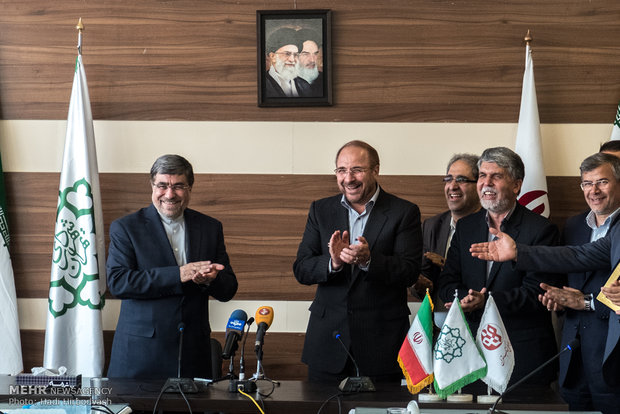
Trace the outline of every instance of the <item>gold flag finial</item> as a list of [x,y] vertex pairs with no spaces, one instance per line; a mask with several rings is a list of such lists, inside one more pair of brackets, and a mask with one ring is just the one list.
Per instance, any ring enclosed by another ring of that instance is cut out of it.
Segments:
[[77,26],[76,24],[76,28],[78,31],[78,46],[77,44],[78,54],[81,55],[82,53],[82,31],[84,30],[84,26],[82,20],[82,19],[80,16]]
[[533,39],[530,33],[530,32],[529,28],[526,35],[524,38],[524,40],[526,44],[526,46],[530,46],[530,44],[533,40]]

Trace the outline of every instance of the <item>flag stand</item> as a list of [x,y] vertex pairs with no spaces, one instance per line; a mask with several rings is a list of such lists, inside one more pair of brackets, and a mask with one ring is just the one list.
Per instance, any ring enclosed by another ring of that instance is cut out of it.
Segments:
[[473,395],[471,394],[464,394],[462,393],[462,389],[459,389],[456,394],[452,394],[447,397],[447,401],[450,402],[473,402]]
[[477,399],[477,403],[482,404],[494,404],[498,397],[498,395],[493,395],[492,392],[492,388],[489,386],[487,386],[487,395],[478,395],[476,399]]

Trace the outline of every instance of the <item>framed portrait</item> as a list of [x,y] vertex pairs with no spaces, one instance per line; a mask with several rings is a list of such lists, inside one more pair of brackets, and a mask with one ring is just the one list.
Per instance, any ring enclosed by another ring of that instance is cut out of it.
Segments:
[[327,106],[332,104],[331,71],[331,10],[258,10],[257,14],[258,64],[258,106],[267,107],[308,106]]

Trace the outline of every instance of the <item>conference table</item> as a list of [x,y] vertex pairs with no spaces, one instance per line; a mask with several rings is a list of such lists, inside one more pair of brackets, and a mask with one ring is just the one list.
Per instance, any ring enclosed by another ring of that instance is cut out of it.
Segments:
[[[417,399],[416,395],[411,395],[405,387],[396,385],[376,384],[376,392],[341,394],[337,387],[300,381],[283,381],[275,383],[265,380],[258,380],[258,392],[247,393],[257,400],[267,414],[294,414],[317,413],[321,408],[321,413],[348,413],[351,409],[364,407],[371,408],[404,407],[413,399]],[[110,378],[103,384],[107,391],[103,397],[106,402],[122,406],[126,404],[134,411],[145,411],[152,412],[157,402],[157,411],[178,412],[189,412],[188,403],[193,412],[260,413],[251,398],[236,392],[229,392],[229,382],[224,381],[208,385],[200,383],[199,392],[185,395],[187,402],[180,393],[160,393],[165,381]],[[507,412],[556,412],[568,412],[568,405],[554,392],[540,392],[525,388],[516,390],[505,397],[503,403],[498,404],[498,409]],[[419,403],[421,413],[451,412],[456,413],[482,413],[488,411],[490,404],[443,402],[433,403]],[[10,377],[4,377],[0,382],[0,402],[5,403],[16,400],[15,392],[8,394]],[[51,396],[30,394],[23,396],[32,399],[45,399]],[[263,398],[258,394],[271,394]],[[88,378],[83,383],[88,384]]]

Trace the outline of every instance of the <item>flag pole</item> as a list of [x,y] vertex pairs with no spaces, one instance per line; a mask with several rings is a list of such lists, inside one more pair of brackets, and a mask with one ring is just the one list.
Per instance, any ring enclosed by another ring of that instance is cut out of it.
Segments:
[[82,31],[84,30],[84,26],[82,22],[82,18],[80,16],[78,23],[75,28],[78,30],[78,42],[77,47],[78,53],[81,57],[82,51]]

